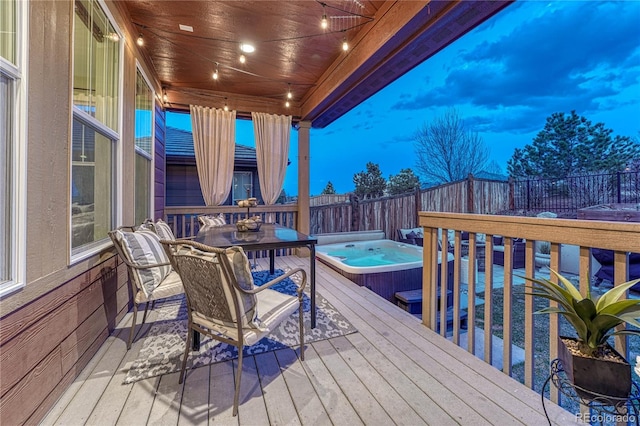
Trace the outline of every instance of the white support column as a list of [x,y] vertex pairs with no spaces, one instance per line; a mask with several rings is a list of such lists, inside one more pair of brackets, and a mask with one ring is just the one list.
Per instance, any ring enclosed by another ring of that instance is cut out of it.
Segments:
[[[298,125],[298,203],[297,230],[302,233],[306,234],[310,234],[310,133],[311,121],[301,121]],[[308,255],[308,249],[298,251],[299,256]]]

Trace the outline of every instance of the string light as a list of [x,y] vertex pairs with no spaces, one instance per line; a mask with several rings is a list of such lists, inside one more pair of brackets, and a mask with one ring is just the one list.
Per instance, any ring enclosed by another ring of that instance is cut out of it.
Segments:
[[255,47],[251,44],[247,43],[244,43],[240,44],[240,50],[243,52],[248,53],[252,53],[255,51]]
[[142,46],[144,45],[144,41],[142,33],[141,35],[140,33],[136,41],[136,42],[138,46]]
[[219,74],[218,67],[218,63],[216,63],[216,68],[213,74],[213,78],[214,80],[218,80]]
[[342,46],[342,50],[344,51],[348,51],[349,49],[349,45],[345,37],[343,40]]
[[246,58],[242,53],[239,58],[240,63],[244,64],[246,62]]
[[290,84],[288,84],[288,88],[287,97],[288,99],[292,99],[293,97],[293,95],[291,91]]
[[325,8],[325,6],[323,3],[323,13],[321,21],[321,28],[323,29],[327,29],[328,25],[328,21]]
[[287,100],[285,103],[285,105],[287,108],[290,107],[290,102]]
[[164,103],[167,103],[168,101],[168,97],[166,93],[166,89],[164,88],[163,88],[163,96],[162,98]]
[[226,101],[226,97],[225,99],[225,103],[223,108],[224,110],[224,111],[228,112],[229,110],[229,108]]

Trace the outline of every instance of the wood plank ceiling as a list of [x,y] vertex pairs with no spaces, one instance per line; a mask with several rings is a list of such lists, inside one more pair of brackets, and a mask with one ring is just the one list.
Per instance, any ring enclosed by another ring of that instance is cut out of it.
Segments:
[[[242,116],[254,111],[293,115],[295,121],[309,119],[314,127],[324,127],[376,92],[508,5],[509,1],[371,1],[364,0],[289,1],[177,1],[126,0],[122,2],[133,27],[144,40],[142,50],[152,65],[167,95],[166,108],[175,110],[188,109],[189,103],[221,108],[226,104]],[[240,63],[240,43],[250,43],[256,48],[254,53],[244,53],[247,62]],[[323,15],[327,16],[327,29],[320,28]],[[180,30],[180,25],[192,27],[194,32]],[[285,104],[289,89],[292,94],[288,108]],[[344,40],[350,45],[347,51],[341,50]],[[218,80],[212,79],[217,68]]]

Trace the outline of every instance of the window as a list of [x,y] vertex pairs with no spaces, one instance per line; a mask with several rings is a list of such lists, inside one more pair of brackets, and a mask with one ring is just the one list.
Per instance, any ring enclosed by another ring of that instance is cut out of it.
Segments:
[[251,171],[236,171],[234,173],[232,189],[233,197],[233,205],[239,200],[245,199],[253,196],[253,177]]
[[3,34],[0,38],[0,56],[12,64],[17,64],[17,44],[16,35],[17,19],[18,17],[16,7],[17,7],[16,0],[11,0],[7,1],[3,0],[0,3],[0,11],[2,12],[0,15],[0,34]]
[[120,139],[118,132],[119,110],[120,37],[104,12],[95,0],[75,0],[74,34],[73,119],[71,165],[71,239],[72,257],[76,257],[81,253],[86,255],[106,241],[108,231],[114,228],[115,222],[116,193],[115,188],[116,165],[115,156],[117,145]]
[[12,167],[11,161],[12,155],[12,118],[10,112],[14,109],[13,105],[14,103],[11,95],[12,89],[12,83],[8,77],[0,74],[0,130],[0,162],[3,166],[0,172],[0,189],[1,193],[0,202],[0,251],[2,254],[2,260],[0,263],[0,283],[8,282],[12,276],[11,260],[12,246],[11,242],[12,226],[10,202],[13,198]]
[[135,169],[134,173],[135,179],[135,223],[140,224],[147,218],[152,216],[151,206],[152,194],[153,149],[154,103],[153,93],[146,80],[138,69],[136,85],[135,116]]
[[2,0],[0,4],[0,175],[0,297],[24,286],[26,257],[25,248],[25,214],[26,210],[24,190],[26,175],[26,164],[25,160],[26,140],[24,135],[26,112],[24,108],[26,96],[26,85],[23,74],[25,61],[24,48],[26,44],[25,38],[28,31],[25,8],[22,3],[15,0]]

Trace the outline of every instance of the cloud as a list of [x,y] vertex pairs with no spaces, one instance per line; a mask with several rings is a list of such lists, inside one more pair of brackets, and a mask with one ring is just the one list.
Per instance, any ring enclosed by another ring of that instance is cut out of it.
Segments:
[[[450,64],[444,66],[449,70],[443,85],[428,88],[411,96],[402,95],[393,108],[411,110],[466,104],[480,110],[484,113],[469,120],[484,130],[524,133],[532,130],[531,122],[555,112],[567,112],[574,109],[583,115],[605,109],[615,109],[621,103],[612,99],[625,87],[640,80],[638,37],[638,3],[632,2],[598,3],[570,2],[554,3],[552,7],[541,10],[539,1],[507,8],[499,18],[505,20],[518,13],[532,16],[498,38],[486,40],[466,50],[460,49]],[[484,26],[465,37],[489,37],[491,32]],[[495,113],[501,111],[501,120]]]

